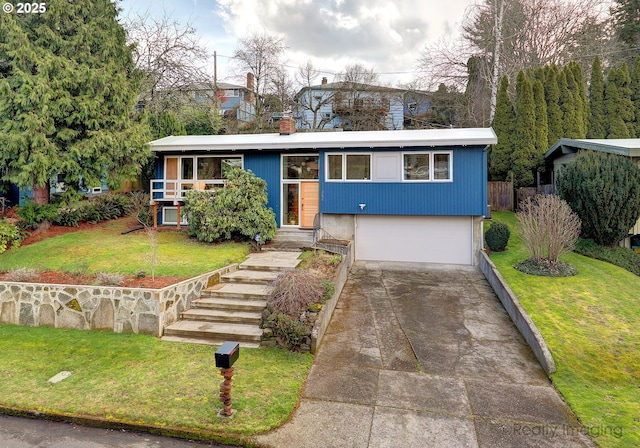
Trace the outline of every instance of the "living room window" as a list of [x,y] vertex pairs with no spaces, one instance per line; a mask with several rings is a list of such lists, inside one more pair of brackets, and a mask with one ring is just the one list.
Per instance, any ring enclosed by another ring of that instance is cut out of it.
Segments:
[[327,154],[327,170],[326,179],[330,181],[371,181],[371,154],[365,153],[350,153],[345,154]]

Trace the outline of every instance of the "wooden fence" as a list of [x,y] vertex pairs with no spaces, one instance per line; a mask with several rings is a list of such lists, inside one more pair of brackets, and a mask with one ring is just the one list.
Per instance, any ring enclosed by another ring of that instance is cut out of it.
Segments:
[[534,196],[538,194],[554,194],[554,185],[548,184],[540,185],[537,187],[522,187],[514,190],[513,183],[509,181],[507,182],[492,181],[488,183],[488,201],[492,211],[515,211],[519,203],[528,197]]

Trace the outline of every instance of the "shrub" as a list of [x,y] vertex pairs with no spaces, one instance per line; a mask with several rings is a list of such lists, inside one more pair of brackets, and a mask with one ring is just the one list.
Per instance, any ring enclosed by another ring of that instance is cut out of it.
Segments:
[[490,250],[495,252],[498,251],[503,251],[506,249],[510,235],[510,231],[507,225],[500,222],[493,222],[490,227],[485,233],[485,241]]
[[36,229],[41,222],[50,221],[55,214],[57,209],[56,205],[52,204],[40,204],[30,201],[24,205],[17,208],[16,213],[21,219],[25,229]]
[[120,286],[124,283],[124,279],[123,275],[115,273],[107,273],[101,272],[96,275],[96,280],[100,286]]
[[62,226],[73,227],[77,227],[81,219],[82,215],[80,211],[76,208],[64,207],[60,207],[57,211],[55,215],[51,218],[51,222],[56,225]]
[[579,238],[575,246],[575,252],[588,257],[611,263],[624,269],[636,275],[640,276],[640,254],[636,253],[630,249],[618,246],[614,247],[607,247],[599,245],[592,240]]
[[604,246],[612,246],[627,236],[629,230],[636,222],[640,214],[640,169],[627,157],[593,151],[583,151],[562,169],[556,181],[556,193],[566,201],[582,221],[582,235]]
[[321,283],[324,289],[324,291],[322,299],[323,302],[328,300],[332,298],[332,297],[335,292],[335,286],[334,282],[327,280],[322,280]]
[[128,214],[131,210],[131,201],[127,196],[119,194],[108,194],[104,195],[99,195],[94,197],[89,200],[89,204],[94,208],[97,214],[98,221],[115,219]]
[[555,195],[537,195],[528,198],[521,202],[516,216],[520,227],[520,233],[524,243],[530,252],[534,261],[538,262],[545,260],[552,265],[556,264],[561,255],[572,250],[580,233],[580,219],[571,209],[567,202]]
[[282,272],[272,283],[273,290],[271,295],[268,300],[268,304],[271,308],[283,313],[294,315],[302,312],[307,309],[310,304],[321,302],[325,293],[325,288],[316,276],[306,271],[301,271],[294,270]]
[[6,278],[7,281],[22,282],[31,282],[37,280],[38,276],[38,270],[31,268],[19,268],[10,271],[7,275]]
[[273,329],[275,334],[283,340],[292,348],[299,348],[309,331],[307,327],[295,317],[284,314],[279,314],[276,319],[275,324]]
[[0,254],[5,252],[10,245],[14,247],[19,246],[22,239],[21,233],[18,227],[5,219],[1,219],[0,222]]
[[259,244],[274,238],[276,228],[275,215],[272,209],[266,207],[267,201],[267,195],[266,182],[254,175],[251,171],[247,171],[237,168],[232,168],[227,174],[227,182],[226,187],[216,190],[212,197],[212,192],[206,191],[188,191],[185,198],[185,212],[188,218],[190,233],[200,241],[211,242],[222,239],[230,239],[239,236],[256,243],[256,239],[259,235]]

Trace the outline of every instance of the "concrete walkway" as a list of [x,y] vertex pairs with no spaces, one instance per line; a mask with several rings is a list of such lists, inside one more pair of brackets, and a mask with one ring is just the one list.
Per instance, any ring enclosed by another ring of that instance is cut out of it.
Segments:
[[595,447],[583,429],[547,378],[539,364],[511,321],[481,273],[475,268],[397,263],[359,262],[354,265],[306,384],[299,407],[291,421],[275,431],[257,438],[259,444],[276,447],[493,447]]

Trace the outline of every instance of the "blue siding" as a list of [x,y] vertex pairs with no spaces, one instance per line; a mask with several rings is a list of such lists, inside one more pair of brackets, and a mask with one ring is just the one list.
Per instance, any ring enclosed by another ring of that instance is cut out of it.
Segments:
[[280,188],[280,153],[262,152],[256,152],[252,153],[248,153],[244,155],[244,168],[253,172],[258,177],[267,181],[268,204],[267,206],[272,208],[275,212],[277,225],[280,227],[280,199],[281,195]]
[[[377,214],[412,215],[468,215],[481,216],[485,214],[487,201],[486,154],[481,147],[473,148],[453,148],[453,182],[394,182],[388,183],[366,182],[326,182],[322,176],[320,188],[320,208],[322,213],[341,214]],[[363,211],[358,205],[362,203],[367,204]],[[426,148],[423,150],[446,149],[452,148]],[[320,157],[324,163],[324,153]]]

